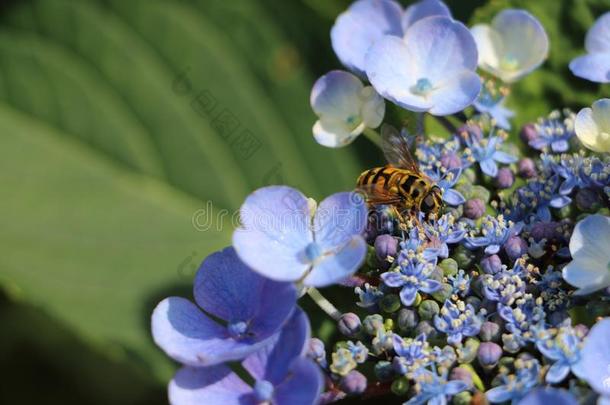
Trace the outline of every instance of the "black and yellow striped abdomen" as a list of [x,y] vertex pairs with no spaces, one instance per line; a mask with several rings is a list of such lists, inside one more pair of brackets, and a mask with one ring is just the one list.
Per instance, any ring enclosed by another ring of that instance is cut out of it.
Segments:
[[396,168],[392,166],[386,166],[367,170],[360,175],[357,181],[357,187],[366,188],[372,186],[383,189],[390,195],[399,197],[404,208],[413,209],[419,209],[422,199],[426,196],[433,185],[427,179],[420,175],[409,170]]

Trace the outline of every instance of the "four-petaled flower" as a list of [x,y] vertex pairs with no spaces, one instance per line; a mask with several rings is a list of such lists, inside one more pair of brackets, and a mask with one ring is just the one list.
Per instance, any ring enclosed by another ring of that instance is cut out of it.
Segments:
[[610,153],[610,118],[610,99],[604,98],[594,102],[591,108],[584,108],[577,114],[575,122],[575,131],[577,136],[584,146],[593,151],[604,153]]
[[585,374],[580,354],[582,343],[582,338],[570,324],[559,326],[556,336],[551,338],[538,340],[535,345],[543,355],[554,362],[547,372],[545,377],[547,382],[553,384],[559,383],[564,380],[571,370],[577,377],[582,378]]
[[457,394],[470,388],[466,382],[459,380],[455,380],[447,381],[446,373],[439,375],[434,371],[427,370],[422,368],[417,371],[415,379],[419,387],[418,393],[411,399],[404,403],[404,405],[420,405],[426,403],[430,405],[439,405],[447,403],[447,398]]
[[517,158],[509,154],[498,149],[501,144],[503,139],[498,136],[492,136],[488,138],[480,139],[473,136],[464,136],[464,140],[466,144],[472,152],[472,158],[479,163],[482,172],[490,177],[494,177],[497,175],[498,171],[497,163],[509,164],[517,162]]
[[495,254],[499,252],[501,246],[504,245],[510,236],[518,233],[519,227],[514,225],[509,221],[505,221],[503,216],[499,215],[497,218],[490,216],[488,216],[481,221],[480,236],[473,234],[465,237],[465,244],[468,248],[473,249],[485,247],[485,253],[489,255]]
[[400,299],[405,306],[411,306],[415,302],[418,291],[430,294],[440,289],[441,283],[430,278],[435,266],[435,262],[430,262],[426,261],[422,254],[416,254],[411,251],[401,251],[397,260],[398,265],[395,270],[381,274],[381,278],[388,287],[397,288],[401,288],[400,294]]
[[503,377],[503,384],[489,390],[485,393],[489,402],[494,403],[501,403],[509,401],[515,405],[538,384],[539,379],[540,363],[535,359],[529,359],[525,360],[519,359],[515,361],[516,375],[506,376]]
[[585,48],[588,54],[576,58],[571,61],[569,65],[570,69],[574,75],[594,82],[605,83],[610,82],[610,12],[601,15],[587,33],[585,41]]
[[434,324],[437,329],[447,335],[447,342],[453,345],[457,345],[461,343],[464,337],[476,336],[479,332],[482,324],[481,316],[477,315],[474,307],[470,304],[466,304],[462,301],[453,302],[446,300],[439,314],[434,317]]
[[368,213],[363,197],[356,193],[337,193],[323,200],[317,208],[300,191],[284,186],[270,186],[258,190],[248,196],[240,211],[242,226],[235,231],[233,237],[233,244],[239,257],[254,270],[264,276],[277,281],[301,281],[308,286],[327,286],[346,278],[356,271],[365,258],[366,252],[366,243],[361,235],[366,225]]

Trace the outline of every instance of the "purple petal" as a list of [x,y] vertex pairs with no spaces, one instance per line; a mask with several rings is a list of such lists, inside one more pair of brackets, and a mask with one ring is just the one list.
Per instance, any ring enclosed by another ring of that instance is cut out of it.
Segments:
[[381,278],[385,284],[389,287],[396,288],[403,286],[405,283],[404,279],[402,274],[398,272],[387,272],[382,274],[381,273]]
[[402,303],[406,306],[411,306],[414,302],[416,297],[417,291],[414,287],[409,285],[410,286],[407,286],[403,287],[399,294]]
[[258,341],[251,339],[236,340],[230,337],[225,327],[215,322],[206,315],[195,305],[186,299],[177,297],[171,297],[162,301],[155,309],[152,316],[152,333],[155,343],[165,351],[170,357],[183,364],[194,366],[209,366],[232,360],[240,360],[266,344],[266,340]]
[[402,21],[403,30],[406,32],[408,28],[412,26],[416,22],[424,18],[432,16],[439,16],[452,17],[449,9],[442,1],[436,0],[422,0],[413,4],[407,8],[403,16]]
[[240,216],[243,226],[235,231],[233,237],[233,245],[240,258],[250,267],[264,276],[279,281],[295,281],[301,278],[309,265],[302,259],[302,251],[314,240],[310,227],[310,213],[307,199],[298,191],[289,187],[281,186],[271,186],[260,189],[249,195],[240,210]]
[[602,53],[604,54],[590,54],[578,57],[572,60],[569,65],[570,69],[575,76],[583,78],[590,81],[601,83],[610,83],[610,54]]
[[299,358],[292,362],[287,378],[280,384],[276,388],[274,405],[314,405],[324,386],[324,382],[321,371],[314,362],[307,358]]
[[306,315],[301,309],[297,308],[290,319],[284,326],[279,334],[273,337],[268,345],[245,359],[243,365],[250,374],[257,380],[265,380],[277,385],[284,379],[287,374],[292,361],[303,354],[306,342],[310,339],[310,326],[309,321]]
[[197,368],[185,367],[179,370],[169,384],[169,400],[170,404],[189,405],[212,404],[235,405],[246,405],[250,404],[254,405],[253,399],[248,401],[249,393],[253,390],[249,386],[227,367],[222,365],[204,368]]
[[517,162],[518,159],[514,156],[502,151],[495,151],[493,155],[493,159],[498,162],[500,163],[507,164],[511,164]]
[[608,12],[599,17],[587,33],[585,41],[585,47],[588,53],[610,53],[610,13]]
[[497,175],[498,169],[497,165],[493,159],[486,159],[480,162],[481,171],[482,169],[483,173],[491,177],[495,177]]
[[361,235],[367,225],[368,211],[364,198],[359,193],[353,193],[343,192],[334,194],[322,201],[316,211],[314,218],[314,230],[316,243],[319,244],[323,251],[335,249],[344,245],[356,235]]
[[226,321],[250,321],[260,314],[267,318],[268,314],[261,314],[261,301],[268,295],[270,291],[274,291],[276,302],[281,301],[283,306],[292,307],[296,300],[296,291],[291,284],[274,282],[259,275],[246,266],[238,257],[233,248],[227,248],[222,251],[214,253],[204,260],[196,276],[194,284],[194,295],[196,303],[207,312]]
[[577,405],[578,403],[573,394],[566,390],[548,387],[543,388],[538,388],[532,391],[519,402],[519,405],[547,405],[551,404],[556,405]]
[[324,287],[338,282],[353,274],[360,266],[363,262],[365,258],[367,250],[367,245],[362,236],[355,236],[337,251],[328,254],[322,258],[320,262],[314,264],[313,268],[303,281],[304,285],[318,287]]
[[402,37],[403,33],[401,25],[402,7],[393,0],[360,0],[355,2],[343,13],[337,19],[331,31],[331,40],[334,51],[344,66],[365,78],[365,56],[367,52],[374,43],[385,35],[390,35]]

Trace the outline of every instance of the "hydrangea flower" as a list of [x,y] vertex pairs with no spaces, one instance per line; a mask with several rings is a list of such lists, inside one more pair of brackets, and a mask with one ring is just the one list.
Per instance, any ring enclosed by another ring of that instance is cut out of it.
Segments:
[[446,373],[440,376],[435,372],[425,369],[420,369],[416,374],[416,378],[419,388],[417,395],[408,400],[404,405],[420,405],[426,403],[430,405],[447,404],[447,398],[457,394],[468,389],[468,384],[460,380],[455,380],[447,381]]
[[415,301],[418,290],[427,293],[432,293],[438,290],[441,286],[440,282],[432,279],[430,277],[434,269],[434,264],[425,260],[422,254],[415,254],[412,252],[401,251],[397,260],[398,266],[396,270],[383,273],[380,277],[388,287],[397,288],[401,288],[400,294],[400,299],[405,306],[411,306]]
[[465,237],[465,245],[470,249],[485,247],[485,253],[489,255],[495,254],[499,252],[501,246],[504,245],[510,236],[516,234],[519,229],[508,221],[505,221],[503,216],[501,215],[496,218],[488,215],[481,223],[480,236],[475,236],[475,233]]
[[245,359],[242,364],[255,381],[253,388],[245,382],[226,365],[220,365],[202,368],[186,367],[179,370],[169,385],[169,398],[171,403],[177,405],[203,404],[245,405],[271,404],[280,405],[311,405],[315,404],[323,386],[323,380],[320,370],[312,360],[303,356],[309,334],[309,323],[306,316],[301,310],[297,310],[282,330],[280,334],[274,337],[272,342],[261,350]]
[[493,81],[487,81],[482,87],[481,92],[473,105],[480,113],[488,114],[495,122],[496,126],[505,130],[510,130],[511,128],[510,119],[515,115],[513,111],[505,107],[504,103],[506,99],[505,92],[497,89]]
[[546,405],[550,404],[557,405],[578,405],[578,402],[574,396],[568,390],[546,387],[544,388],[538,388],[533,390],[521,400],[519,401],[519,405]]
[[599,215],[590,215],[576,224],[569,244],[570,252],[573,260],[563,268],[563,278],[570,284],[578,288],[575,294],[580,295],[589,294],[610,286],[610,232],[610,217]]
[[518,158],[500,150],[498,150],[504,140],[499,136],[492,136],[488,138],[480,139],[474,136],[464,136],[463,138],[465,143],[472,153],[472,158],[479,163],[482,172],[491,177],[496,177],[498,170],[497,163],[511,164],[517,162]]
[[433,168],[425,169],[423,171],[442,191],[442,200],[452,206],[457,206],[465,203],[467,201],[462,194],[453,188],[457,184],[462,172],[462,168],[445,169],[440,163]]
[[566,110],[563,115],[558,111],[554,111],[549,114],[548,118],[539,120],[535,125],[536,136],[527,143],[533,148],[540,151],[545,151],[549,150],[554,153],[560,153],[567,152],[569,148],[569,141],[574,136],[575,116],[572,112]]
[[420,334],[414,339],[407,338],[406,339],[394,333],[393,338],[393,347],[396,354],[393,361],[393,366],[396,372],[401,375],[405,375],[409,372],[413,372],[426,363],[430,354],[425,334]]
[[405,11],[402,18],[402,22],[403,32],[406,32],[413,24],[422,19],[433,16],[442,16],[452,18],[451,12],[447,6],[440,0],[420,0],[410,5]]
[[605,398],[605,403],[610,402],[610,345],[607,343],[610,335],[610,318],[605,318],[595,324],[585,339],[584,346],[581,352],[583,373],[582,378],[584,378],[595,391]]
[[530,341],[536,337],[537,328],[543,327],[545,319],[545,312],[540,299],[534,299],[530,294],[516,300],[511,306],[498,303],[498,313],[506,323],[506,329],[513,335],[512,337],[518,346],[524,346],[527,341]]
[[425,233],[431,241],[433,246],[438,250],[438,257],[445,258],[449,257],[449,249],[448,244],[454,244],[460,242],[464,237],[467,231],[466,230],[461,222],[456,222],[452,214],[445,214],[438,219],[425,223]]
[[508,83],[517,81],[541,65],[548,56],[549,42],[547,35],[543,27],[537,19],[525,10],[506,9],[499,13],[492,21],[491,25],[482,24],[472,27],[471,31],[475,39],[479,53],[479,67]]
[[152,318],[152,333],[156,344],[175,360],[183,364],[196,367],[213,365],[233,360],[240,360],[269,343],[294,311],[296,300],[296,291],[293,285],[286,283],[280,283],[262,277],[247,267],[237,256],[233,248],[227,248],[208,257],[202,264],[195,278],[194,291],[195,304],[186,299],[178,297],[165,298],[155,309]]
[[556,335],[551,339],[540,340],[536,342],[536,346],[543,355],[554,362],[547,372],[545,377],[547,382],[553,384],[559,383],[564,380],[571,370],[578,378],[583,378],[585,374],[581,360],[581,338],[575,329],[574,330],[569,324],[560,326]]
[[[593,151],[604,153],[610,153],[610,99],[605,98],[595,101],[591,108],[585,108],[579,111],[576,117],[575,124],[575,131],[577,136],[584,146]],[[609,54],[609,62],[610,60],[610,52]],[[610,13],[608,15],[610,19]]]
[[448,300],[446,300],[441,310],[440,314],[435,316],[434,320],[434,324],[437,330],[447,334],[447,342],[453,345],[458,345],[464,337],[476,336],[479,332],[481,327],[482,321],[471,304],[466,304],[462,301],[459,301],[455,304]]
[[540,365],[536,359],[517,359],[515,362],[516,374],[513,376],[504,376],[503,379],[504,384],[489,390],[485,393],[489,402],[494,403],[501,403],[509,401],[514,405],[517,405],[522,398],[533,388],[538,384]]
[[358,78],[350,73],[336,70],[326,74],[316,81],[312,90],[310,103],[313,109],[319,118],[313,128],[313,133],[316,140],[321,145],[334,148],[348,145],[367,128],[377,128],[382,122],[385,112],[385,105],[384,101],[371,86],[364,86]]
[[361,235],[366,227],[368,212],[364,199],[359,194],[343,192],[335,194],[323,200],[316,210],[304,195],[297,190],[284,186],[268,186],[260,189],[249,195],[240,210],[242,226],[235,231],[233,237],[233,244],[239,257],[253,269],[264,276],[277,281],[302,281],[304,285],[317,287],[330,285],[344,279],[356,271],[365,258],[366,252],[366,243]]
[[501,271],[494,274],[485,274],[482,279],[483,291],[484,296],[489,300],[498,302],[507,305],[512,305],[514,301],[524,296],[525,292],[526,284],[524,280],[525,274],[518,260],[513,269]]
[[462,110],[471,104],[479,93],[481,85],[480,80],[476,73],[477,54],[476,45],[468,29],[460,23],[449,18],[436,16],[425,18],[415,23],[407,30],[403,38],[388,35],[376,42],[367,53],[365,65],[368,78],[377,91],[385,98],[408,110],[419,112],[428,112],[434,115],[449,115]]
[[606,83],[610,82],[610,11],[599,17],[595,23],[589,30],[586,36],[585,43],[586,55],[578,57],[572,60],[569,65],[570,69],[574,75],[595,82]]
[[333,49],[342,64],[355,73],[366,78],[365,67],[365,55],[373,44],[386,35],[399,37],[403,36],[402,21],[403,11],[400,5],[394,0],[357,0],[349,8],[338,17],[331,31],[331,40]]

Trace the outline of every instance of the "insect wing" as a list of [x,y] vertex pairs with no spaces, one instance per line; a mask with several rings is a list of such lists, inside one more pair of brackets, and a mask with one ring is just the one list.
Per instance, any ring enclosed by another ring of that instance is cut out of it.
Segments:
[[363,185],[358,187],[356,191],[364,195],[365,199],[368,204],[375,205],[391,205],[401,203],[402,199],[399,195],[391,193],[382,186],[375,184],[370,184],[368,185]]
[[406,136],[402,134],[395,128],[389,125],[385,124],[381,127],[382,149],[387,160],[390,164],[398,168],[410,170],[415,173],[419,173],[420,172],[417,164],[410,152],[410,148],[408,140]]

